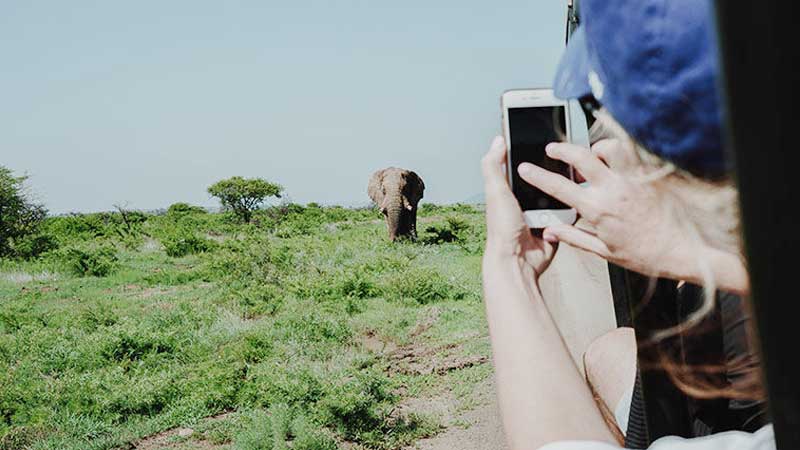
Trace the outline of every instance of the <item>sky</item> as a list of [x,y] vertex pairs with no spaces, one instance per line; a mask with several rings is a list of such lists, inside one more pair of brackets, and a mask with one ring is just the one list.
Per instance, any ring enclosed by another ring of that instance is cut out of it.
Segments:
[[259,177],[281,184],[289,201],[353,206],[369,204],[366,186],[372,171],[394,165],[416,171],[427,184],[423,202],[450,203],[473,199],[482,191],[479,162],[493,136],[501,132],[499,98],[505,89],[550,86],[564,42],[566,4],[564,0],[510,0],[503,2],[464,0],[405,0],[399,3],[380,0],[272,0],[70,1],[16,0],[0,4],[0,164],[28,177],[31,191],[53,214],[111,210],[116,203],[134,209],[153,210],[181,201],[204,206],[218,206],[205,190],[213,182],[230,176]]

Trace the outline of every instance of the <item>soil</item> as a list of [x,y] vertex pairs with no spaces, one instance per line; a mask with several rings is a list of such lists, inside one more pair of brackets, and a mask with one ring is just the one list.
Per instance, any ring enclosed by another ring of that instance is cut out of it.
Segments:
[[418,407],[430,414],[440,416],[446,428],[444,431],[431,438],[418,441],[413,449],[418,450],[507,450],[502,428],[502,424],[496,399],[494,381],[490,378],[478,387],[477,392],[479,406],[470,410],[458,412],[458,399],[448,396],[421,401]]

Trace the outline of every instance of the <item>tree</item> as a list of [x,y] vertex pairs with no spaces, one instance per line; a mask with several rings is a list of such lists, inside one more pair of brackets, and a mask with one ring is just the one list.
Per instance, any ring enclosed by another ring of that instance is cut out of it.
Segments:
[[280,198],[284,187],[259,178],[247,179],[235,176],[230,178],[216,182],[208,188],[208,192],[213,196],[218,198],[224,208],[233,211],[239,218],[245,222],[250,222],[254,210],[268,197],[275,197]]
[[47,212],[43,205],[32,202],[25,186],[26,176],[15,177],[11,171],[5,167],[0,166],[0,257],[11,256],[14,252],[14,242],[35,234],[39,231],[39,225],[46,216]]

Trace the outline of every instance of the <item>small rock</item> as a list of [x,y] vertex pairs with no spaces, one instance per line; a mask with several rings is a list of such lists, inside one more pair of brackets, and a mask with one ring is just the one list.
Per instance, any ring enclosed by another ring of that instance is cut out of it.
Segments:
[[190,428],[182,428],[177,431],[177,435],[180,437],[184,438],[188,437],[192,435],[194,431]]

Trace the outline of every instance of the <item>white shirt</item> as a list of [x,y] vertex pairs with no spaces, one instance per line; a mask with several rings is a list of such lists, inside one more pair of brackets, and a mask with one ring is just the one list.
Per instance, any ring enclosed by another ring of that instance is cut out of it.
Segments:
[[[766,425],[755,433],[736,431],[725,432],[703,437],[688,439],[672,436],[663,437],[655,441],[647,450],[776,450],[772,425]],[[548,444],[538,450],[619,450],[619,446],[596,441],[561,441]]]
[[[674,436],[667,436],[659,439],[652,443],[648,450],[776,450],[774,434],[772,425],[766,425],[754,433],[739,431],[724,432],[702,437],[687,439]],[[619,450],[619,446],[597,441],[559,441],[542,446],[539,450]],[[633,392],[631,388],[619,402],[614,412],[615,418],[621,430],[627,430],[628,419]]]

